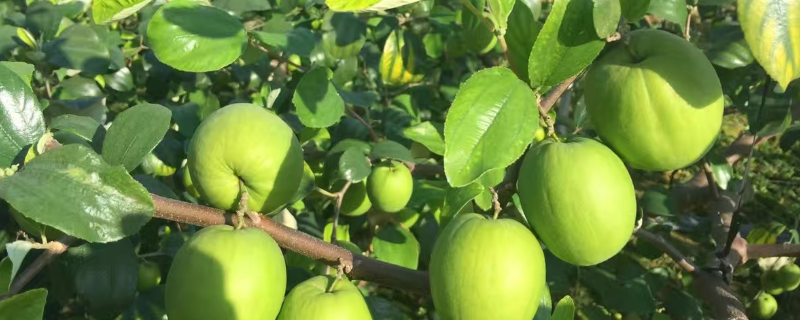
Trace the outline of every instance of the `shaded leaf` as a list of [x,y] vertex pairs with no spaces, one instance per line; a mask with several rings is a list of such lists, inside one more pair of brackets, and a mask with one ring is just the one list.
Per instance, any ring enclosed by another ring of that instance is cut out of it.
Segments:
[[43,319],[45,306],[48,292],[47,289],[40,288],[38,289],[34,289],[18,294],[0,302],[0,319],[29,320],[39,320]]
[[22,79],[30,86],[33,75],[35,69],[34,65],[28,63],[22,62],[2,61],[0,64],[1,65],[6,67],[18,75]]
[[306,73],[300,81],[294,94],[292,101],[297,110],[297,114],[300,120],[305,126],[313,128],[325,128],[337,123],[344,113],[344,102],[335,88],[328,78],[328,73],[330,70],[324,67],[318,67]]
[[642,18],[646,14],[647,10],[650,6],[651,0],[619,0],[621,9],[622,16],[629,22],[635,22]]
[[419,243],[411,232],[402,226],[390,223],[382,227],[375,236],[372,241],[372,246],[376,259],[411,269],[416,270],[418,265],[420,251],[420,247]]
[[414,162],[414,159],[409,149],[402,145],[394,141],[389,140],[385,140],[378,143],[373,146],[369,157],[376,158],[385,158],[392,159],[409,162]]
[[104,24],[116,21],[121,20],[135,13],[143,7],[151,2],[151,0],[92,0],[92,16],[95,23],[100,24]]
[[596,33],[601,38],[606,38],[615,32],[620,18],[621,12],[619,0],[594,0],[593,17],[593,21]]
[[686,0],[656,0],[650,2],[647,12],[654,15],[676,24],[680,26],[682,31],[686,29],[686,25],[688,14],[688,10],[686,6]]
[[458,188],[450,188],[447,190],[440,217],[440,227],[443,228],[472,200],[483,192],[484,187],[477,183],[473,183],[466,186]]
[[505,36],[508,48],[509,58],[516,72],[523,81],[529,82],[528,71],[529,59],[532,48],[543,26],[541,22],[537,21],[533,11],[527,6],[523,0],[517,0],[508,19],[508,30]]
[[727,190],[729,181],[733,178],[734,170],[732,166],[728,163],[726,159],[715,152],[712,152],[707,155],[707,159],[711,168],[712,175],[717,185],[723,190]]
[[75,290],[86,302],[89,308],[89,313],[99,318],[107,318],[115,316],[125,309],[132,301],[135,294],[139,268],[138,258],[134,250],[133,244],[127,238],[119,241],[108,243],[90,243],[69,249],[66,258],[69,264],[73,266]]
[[302,57],[308,57],[314,49],[314,44],[316,41],[314,34],[308,28],[298,28],[285,32],[277,32],[249,31],[257,40],[265,45],[274,47],[284,51],[289,54],[296,54]]
[[101,74],[107,71],[111,62],[108,47],[100,39],[94,29],[86,25],[75,24],[65,29],[52,41],[45,44],[44,49],[49,62],[59,67],[80,70],[92,74]]
[[434,123],[426,121],[413,126],[412,127],[404,128],[402,132],[405,137],[423,145],[432,152],[439,155],[444,155],[445,145],[443,137],[444,133],[444,128],[442,124]]
[[366,178],[371,172],[371,167],[365,154],[359,150],[354,148],[346,150],[339,159],[339,172],[341,177],[352,182],[359,182]]

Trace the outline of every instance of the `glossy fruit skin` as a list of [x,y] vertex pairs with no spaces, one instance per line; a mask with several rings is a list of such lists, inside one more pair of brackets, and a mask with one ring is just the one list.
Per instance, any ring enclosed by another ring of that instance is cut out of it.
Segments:
[[150,289],[159,285],[162,277],[161,273],[160,268],[157,263],[146,261],[139,264],[139,268],[137,282],[137,291],[146,291]]
[[482,320],[486,319],[527,320],[533,319],[539,306],[545,283],[545,260],[541,247],[535,236],[523,225],[513,220],[507,219],[490,220],[479,214],[467,213],[458,215],[449,223],[438,237],[434,246],[429,268],[431,292],[438,315],[444,320],[456,319],[461,320]]
[[714,68],[701,51],[684,39],[661,30],[637,30],[629,34],[630,40],[627,46],[619,44],[591,65],[585,81],[585,99],[587,110],[598,134],[626,163],[635,168],[653,171],[666,171],[685,167],[699,160],[713,146],[721,127],[724,105],[721,85]]
[[800,286],[800,266],[793,264],[788,264],[781,267],[778,271],[779,279],[785,291],[792,291],[796,289]]
[[278,116],[263,108],[252,104],[240,103],[230,105],[217,110],[205,119],[196,130],[189,147],[188,164],[192,182],[203,199],[213,206],[221,209],[230,210],[237,209],[240,191],[239,180],[244,181],[249,196],[247,204],[248,209],[266,214],[274,213],[288,202],[298,189],[303,172],[303,156],[301,146],[288,125]]
[[413,191],[413,181],[410,170],[403,163],[392,161],[387,161],[374,166],[366,182],[366,191],[373,206],[377,209],[386,212],[397,212],[404,208],[410,199]]
[[[372,206],[372,205],[366,192],[365,182],[363,181],[358,183],[352,183],[348,188],[342,200],[342,204],[340,213],[346,216],[360,216],[367,212]],[[342,181],[339,185],[341,185],[334,189],[340,190],[343,187],[344,181]]]
[[777,302],[772,295],[762,292],[751,304],[748,308],[749,314],[754,317],[758,319],[768,319],[775,315],[777,311],[778,307]]
[[179,250],[174,260],[167,278],[165,298],[167,314],[170,320],[251,320],[274,319],[280,310],[286,286],[286,271],[284,257],[276,242],[263,230],[255,228],[246,228],[238,230],[226,225],[218,225],[205,228],[193,235]]
[[140,165],[143,171],[147,174],[156,176],[160,177],[164,177],[173,175],[178,169],[165,163],[160,159],[152,152],[145,157],[143,161]]
[[345,278],[336,281],[330,293],[326,291],[335,277],[322,275],[313,277],[299,284],[287,295],[286,300],[277,319],[282,320],[368,320],[372,319],[369,309],[359,289]]
[[547,248],[559,258],[574,265],[585,266],[595,265],[612,257],[622,249],[632,235],[636,214],[636,198],[632,180],[623,162],[609,148],[594,140],[577,136],[568,138],[564,142],[557,142],[549,138],[534,146],[526,155],[520,171],[517,188],[522,208],[529,222]]
[[538,127],[534,134],[534,142],[539,142],[545,139],[546,135],[546,132],[544,128],[540,126],[541,127]]

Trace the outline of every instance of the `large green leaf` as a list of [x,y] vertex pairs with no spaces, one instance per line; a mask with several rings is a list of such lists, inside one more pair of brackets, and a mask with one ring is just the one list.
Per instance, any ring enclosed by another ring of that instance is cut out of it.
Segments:
[[371,167],[366,156],[362,151],[355,148],[350,148],[343,153],[339,159],[338,167],[341,178],[357,183],[365,179],[371,172]]
[[75,24],[65,29],[52,41],[45,44],[44,50],[50,63],[60,67],[79,70],[93,74],[100,74],[104,73],[108,70],[110,63],[110,54],[107,45],[101,41],[94,29],[87,25]]
[[95,23],[100,24],[105,24],[123,19],[133,14],[152,1],[150,0],[94,0],[92,3],[92,16]]
[[423,145],[432,152],[439,155],[444,155],[445,145],[443,137],[444,133],[443,125],[439,123],[434,123],[426,121],[410,127],[404,128],[402,132],[405,137]]
[[377,259],[386,262],[416,270],[418,265],[420,250],[420,244],[414,236],[409,230],[402,226],[390,223],[382,227],[374,237],[372,243],[373,251]]
[[88,148],[81,145],[73,144],[49,151],[33,159],[20,172],[0,180],[0,196],[19,212],[35,221],[55,228],[73,236],[92,242],[111,242],[136,233],[153,216],[154,204],[146,190],[128,175],[126,170],[120,166],[111,166],[104,162],[101,157]]
[[709,38],[710,46],[705,52],[709,60],[714,64],[725,68],[732,69],[746,66],[750,64],[754,61],[753,55],[744,38],[744,35],[740,27],[735,25],[724,25],[726,26],[715,27],[710,33]]
[[294,94],[292,101],[296,107],[298,116],[303,125],[313,128],[321,128],[328,127],[338,122],[341,117],[344,113],[344,102],[335,88],[328,78],[329,69],[322,67],[318,67],[305,74],[300,81]]
[[143,103],[131,108],[121,113],[108,130],[103,145],[102,153],[105,161],[112,165],[123,165],[129,171],[135,169],[142,161],[161,141],[169,128],[172,111],[160,105]]
[[593,0],[556,0],[550,13],[534,45],[529,58],[528,75],[532,87],[552,86],[561,82],[578,73],[589,65],[604,47],[605,41],[598,37],[592,19],[588,19],[593,13]]
[[230,64],[240,57],[246,48],[248,39],[244,27],[238,19],[219,9],[189,0],[176,0],[169,2],[158,9],[151,19],[147,27],[147,41],[158,59],[162,62],[178,70],[192,72],[204,72],[218,70]]
[[33,289],[13,296],[0,302],[0,319],[29,320],[39,320],[43,319],[45,306],[48,293],[47,289],[40,288],[38,289]]
[[738,0],[738,17],[746,39],[756,59],[764,68],[771,77],[776,80],[781,87],[785,89],[791,81],[800,77],[800,1],[792,0]]
[[421,0],[326,0],[325,2],[332,10],[339,11],[382,11],[398,7],[420,1]]
[[606,38],[615,32],[621,15],[621,10],[619,0],[594,0],[593,19],[595,30],[600,38]]
[[303,28],[297,28],[287,32],[274,32],[252,31],[250,32],[256,40],[267,46],[274,47],[284,51],[289,54],[296,54],[302,57],[308,57],[314,49],[314,45],[316,41],[314,34],[309,29]]
[[619,0],[621,9],[622,16],[629,22],[635,22],[642,18],[646,13],[651,1],[652,0]]
[[138,259],[131,241],[126,238],[112,243],[90,243],[69,249],[65,257],[66,263],[70,265],[74,274],[75,289],[79,296],[85,300],[89,307],[89,313],[101,319],[114,317],[126,308],[133,299],[135,294],[138,275]]
[[345,13],[330,11],[325,16],[323,24],[322,46],[325,52],[337,59],[344,59],[358,55],[366,40],[367,25],[351,13]]
[[449,188],[446,193],[440,217],[440,225],[442,228],[458,214],[472,200],[483,192],[484,187],[478,183],[473,183],[464,187],[458,188]]
[[530,54],[537,37],[543,26],[536,18],[532,9],[526,5],[524,1],[520,0],[515,2],[515,5],[508,19],[508,30],[505,36],[508,48],[509,58],[516,72],[523,81],[528,82],[528,67]]
[[[508,25],[507,21],[512,10],[515,6],[516,0],[487,0],[489,6],[491,10],[491,13],[496,23],[496,29],[500,31],[501,34],[505,34]],[[521,0],[518,2],[522,2]]]
[[26,82],[10,69],[0,64],[0,168],[9,167],[26,147],[40,139],[45,129],[44,119],[36,98],[30,86]]
[[411,153],[409,149],[397,142],[389,140],[385,140],[375,144],[372,149],[370,155],[373,158],[385,158],[392,159],[409,162],[414,162],[414,158]]
[[480,70],[462,85],[448,113],[445,124],[445,144],[444,167],[449,184],[456,187],[468,185],[490,170],[508,166],[520,157],[533,138],[535,131],[538,127],[538,114],[536,97],[527,85],[516,77],[509,69],[498,67]]
[[2,61],[0,64],[1,65],[6,67],[15,73],[24,80],[26,84],[30,85],[35,69],[34,65],[28,63],[22,62]]

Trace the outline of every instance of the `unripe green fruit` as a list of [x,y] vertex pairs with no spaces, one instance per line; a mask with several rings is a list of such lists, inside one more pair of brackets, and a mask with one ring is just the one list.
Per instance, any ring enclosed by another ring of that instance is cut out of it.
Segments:
[[[366,192],[365,182],[363,181],[358,183],[352,183],[348,188],[342,200],[341,210],[340,213],[346,216],[359,216],[364,214],[370,209],[372,205]],[[336,189],[341,190],[345,182],[340,180]]]
[[333,276],[322,275],[313,277],[299,284],[287,295],[286,300],[277,319],[282,320],[337,320],[341,319],[356,320],[372,320],[369,309],[359,289],[345,278],[338,280]]
[[800,266],[793,264],[787,264],[782,267],[778,270],[778,274],[780,281],[785,291],[792,291],[796,289],[800,286]]
[[416,211],[408,208],[404,208],[395,214],[395,220],[400,223],[407,228],[411,228],[418,220],[420,218],[420,214]]
[[201,197],[199,193],[193,183],[191,179],[191,177],[188,166],[184,166],[183,168],[182,177],[182,181],[184,186],[187,193],[193,197],[198,199],[201,198]]
[[180,249],[176,255],[167,278],[165,298],[167,314],[170,320],[198,320],[203,319],[226,320],[253,320],[274,319],[279,313],[286,287],[286,269],[283,255],[277,244],[265,231],[255,228],[247,228],[238,230],[226,225],[217,225],[202,229],[190,238]]
[[546,135],[545,129],[544,128],[540,126],[541,127],[538,127],[534,134],[534,142],[539,142],[545,139]]
[[410,149],[411,154],[413,158],[418,159],[425,159],[430,158],[431,153],[428,148],[421,144],[416,142],[412,142]]
[[774,295],[778,295],[784,292],[784,285],[781,281],[780,276],[778,270],[766,270],[761,277],[761,281],[762,289],[767,293]]
[[387,161],[374,166],[366,182],[366,191],[373,206],[377,209],[386,212],[397,212],[404,208],[410,199],[413,191],[413,181],[410,170],[403,163],[392,161]]
[[551,139],[546,139],[532,148],[525,157],[518,179],[517,188],[522,208],[529,222],[547,248],[560,259],[572,264],[582,266],[594,265],[609,259],[620,251],[628,241],[633,231],[636,213],[636,198],[632,180],[623,162],[608,148],[595,140],[581,137],[570,137],[564,142],[556,142]]
[[159,285],[161,281],[161,274],[160,267],[155,263],[146,261],[139,264],[139,268],[137,282],[137,291],[143,292],[148,290]]
[[532,320],[539,306],[545,283],[545,260],[540,244],[528,229],[516,221],[507,219],[488,220],[482,215],[471,213],[459,215],[449,223],[439,236],[434,246],[429,269],[431,292],[436,309],[441,319],[478,320],[492,319],[515,320]]
[[301,56],[294,54],[289,57],[288,61],[290,62],[287,67],[290,72],[293,72],[297,70],[297,68],[295,65],[301,66],[302,64]]
[[166,164],[153,153],[151,153],[144,157],[143,161],[140,165],[143,171],[147,174],[162,177],[171,176],[177,171],[176,167]]
[[767,293],[761,293],[751,304],[748,308],[748,313],[753,317],[759,319],[768,319],[775,315],[778,309],[777,301],[775,300],[773,296]]
[[203,199],[213,206],[225,210],[237,209],[240,192],[240,180],[243,181],[248,195],[248,209],[266,214],[274,213],[288,202],[296,192],[299,186],[303,172],[303,156],[301,146],[290,128],[281,118],[261,107],[251,104],[241,103],[227,106],[214,112],[203,121],[197,129],[190,143],[188,158],[188,164],[192,182]]
[[626,163],[635,168],[654,171],[666,171],[685,167],[697,161],[713,146],[721,127],[724,105],[721,85],[714,68],[703,53],[687,40],[663,31],[647,29],[629,33],[629,42],[619,44],[593,63],[587,74],[585,82],[585,99],[587,110],[598,134]]

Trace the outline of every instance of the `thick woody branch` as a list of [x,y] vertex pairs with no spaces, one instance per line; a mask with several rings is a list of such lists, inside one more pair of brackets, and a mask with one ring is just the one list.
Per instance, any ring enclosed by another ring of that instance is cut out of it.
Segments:
[[663,251],[669,256],[685,271],[693,273],[697,271],[696,266],[685,258],[684,255],[673,246],[667,242],[660,236],[653,233],[647,230],[640,228],[635,233],[637,237],[650,243]]
[[800,244],[773,244],[761,245],[749,244],[746,251],[748,259],[766,258],[775,257],[796,257],[800,258]]

